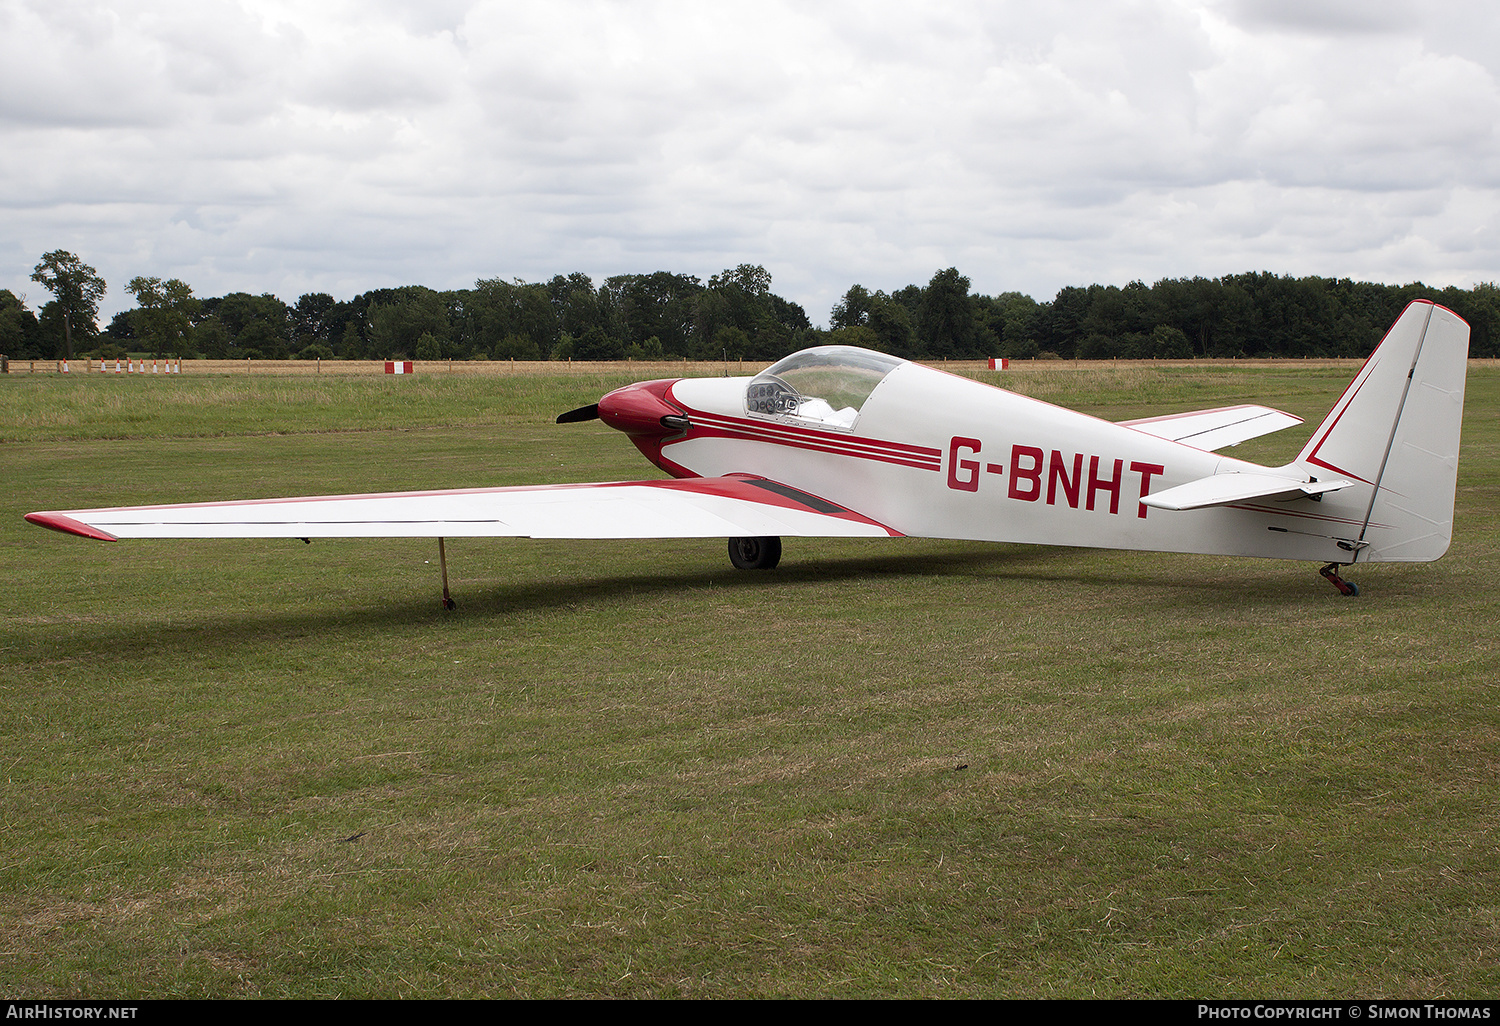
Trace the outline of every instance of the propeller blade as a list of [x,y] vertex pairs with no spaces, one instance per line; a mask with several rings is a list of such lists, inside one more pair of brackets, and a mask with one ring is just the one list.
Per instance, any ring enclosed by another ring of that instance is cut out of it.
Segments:
[[599,418],[599,407],[596,403],[560,414],[556,419],[558,424],[581,422]]

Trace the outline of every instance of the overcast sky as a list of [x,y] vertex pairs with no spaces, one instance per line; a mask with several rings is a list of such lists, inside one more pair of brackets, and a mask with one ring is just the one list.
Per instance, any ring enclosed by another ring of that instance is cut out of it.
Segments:
[[1463,286],[1500,279],[1500,20],[1494,0],[928,0],[921,3],[501,0],[121,0],[0,0],[0,282],[38,308],[51,297],[28,277],[44,251],[70,249],[108,280],[105,315],[134,305],[122,288],[133,275],[184,278],[197,294],[329,292],[339,299],[385,286],[470,287],[476,279],[667,271],[706,277],[743,262],[766,266],[776,293],[802,304],[817,325],[851,284],[892,291],[954,265],[984,294],[1015,290],[1049,301],[1061,286],[1256,271]]

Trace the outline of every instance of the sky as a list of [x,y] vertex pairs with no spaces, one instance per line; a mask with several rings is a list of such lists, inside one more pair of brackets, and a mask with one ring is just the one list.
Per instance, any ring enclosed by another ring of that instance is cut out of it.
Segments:
[[43,253],[65,248],[96,268],[109,284],[101,319],[135,304],[123,287],[134,275],[184,279],[198,296],[272,292],[288,302],[315,290],[342,300],[381,286],[469,287],[481,277],[540,281],[579,270],[594,278],[662,270],[706,278],[742,263],[764,265],[775,293],[801,304],[817,325],[852,284],[890,292],[956,266],[979,294],[1019,291],[1046,302],[1062,287],[1256,271],[1462,287],[1500,279],[1500,6],[1486,0],[1010,0],[676,2],[672,0],[141,0],[0,0],[0,283],[38,310],[51,296],[29,277]]

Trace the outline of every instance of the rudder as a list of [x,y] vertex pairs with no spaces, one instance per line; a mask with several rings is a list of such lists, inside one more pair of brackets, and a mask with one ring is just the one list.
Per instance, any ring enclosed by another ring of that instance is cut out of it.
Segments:
[[1367,498],[1356,550],[1350,561],[1431,561],[1445,553],[1451,540],[1459,445],[1470,328],[1456,313],[1422,299],[1408,306],[1298,457],[1315,474],[1328,470],[1367,484]]

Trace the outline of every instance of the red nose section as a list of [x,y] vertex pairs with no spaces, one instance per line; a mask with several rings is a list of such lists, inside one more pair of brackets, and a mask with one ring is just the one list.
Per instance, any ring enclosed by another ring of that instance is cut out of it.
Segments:
[[674,425],[663,424],[663,417],[681,418],[684,411],[668,399],[669,388],[679,379],[662,379],[633,384],[614,391],[601,398],[598,405],[600,419],[610,426],[627,434],[643,455],[655,465],[676,477],[696,476],[690,471],[662,457],[662,442],[669,436],[682,434],[684,427],[681,423]]
[[598,405],[600,419],[610,426],[635,438],[640,436],[660,438],[680,432],[680,428],[664,426],[661,422],[664,416],[682,416],[682,410],[668,401],[667,394],[669,389],[678,379],[662,379],[637,383],[615,390],[601,398]]

